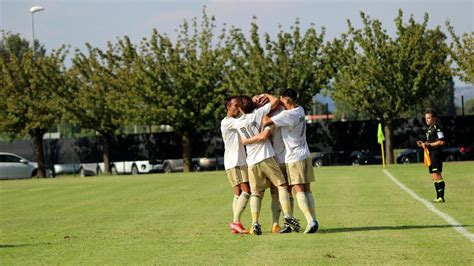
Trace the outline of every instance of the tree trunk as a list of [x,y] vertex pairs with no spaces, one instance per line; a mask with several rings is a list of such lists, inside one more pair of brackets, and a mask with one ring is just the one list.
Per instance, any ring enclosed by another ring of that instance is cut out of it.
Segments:
[[44,152],[43,143],[43,135],[40,131],[39,133],[34,133],[32,137],[34,145],[34,149],[36,161],[38,165],[37,174],[37,178],[42,178],[46,177],[45,164]]
[[385,121],[384,124],[385,144],[386,156],[386,160],[387,164],[394,164],[395,162],[394,158],[393,145],[393,126],[392,121]]
[[108,133],[103,135],[103,156],[104,170],[104,174],[107,175],[110,173],[110,153],[111,135],[113,134]]
[[182,138],[183,158],[184,165],[183,169],[183,172],[187,173],[190,172],[191,168],[191,160],[192,162],[191,155],[191,149],[190,134],[189,130],[185,130],[182,134]]

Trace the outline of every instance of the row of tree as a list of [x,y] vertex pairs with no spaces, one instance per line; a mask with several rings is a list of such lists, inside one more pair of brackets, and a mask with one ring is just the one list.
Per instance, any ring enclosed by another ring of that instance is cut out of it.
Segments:
[[[452,76],[459,75],[467,82],[473,82],[473,33],[457,37],[448,22],[448,28],[454,40],[453,44],[447,44],[445,35],[439,27],[428,29],[428,14],[422,23],[417,23],[411,16],[405,24],[401,10],[395,21],[398,33],[393,37],[388,35],[378,20],[373,20],[361,12],[363,27],[356,30],[348,20],[348,31],[332,41],[324,42],[325,28],[318,31],[313,24],[303,33],[298,19],[288,32],[281,28],[274,39],[268,34],[260,34],[256,19],[252,20],[249,37],[238,28],[223,28],[217,33],[214,17],[209,17],[204,10],[200,22],[195,18],[189,22],[185,21],[180,27],[175,41],[154,29],[150,38],[144,38],[137,46],[126,36],[102,49],[86,44],[86,51],[75,50],[70,68],[64,65],[68,49],[64,46],[49,53],[37,42],[35,52],[26,40],[17,35],[3,32],[0,44],[0,132],[30,136],[34,143],[39,169],[38,176],[44,176],[43,135],[54,125],[64,121],[69,121],[83,128],[91,129],[99,133],[103,142],[103,159],[106,166],[105,173],[109,171],[111,138],[123,125],[171,125],[182,137],[185,171],[189,171],[191,163],[191,146],[190,133],[197,130],[217,127],[224,114],[223,99],[228,95],[268,92],[277,94],[284,88],[295,88],[299,94],[299,103],[307,108],[311,105],[313,97],[322,90],[328,92],[335,100],[384,123],[387,142],[388,162],[393,162],[392,135],[392,121],[403,115],[414,106],[434,104],[452,90]],[[452,59],[456,60],[457,67],[452,68]]]

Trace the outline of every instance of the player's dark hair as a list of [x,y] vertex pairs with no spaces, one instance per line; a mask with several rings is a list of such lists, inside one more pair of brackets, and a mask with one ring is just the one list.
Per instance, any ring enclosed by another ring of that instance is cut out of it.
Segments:
[[251,97],[247,96],[240,96],[236,98],[239,106],[245,114],[252,113],[256,107],[256,106]]
[[435,118],[439,117],[437,116],[437,112],[433,109],[429,109],[424,113],[426,114],[430,114],[431,116],[431,117]]
[[237,98],[237,96],[229,96],[231,97],[226,97],[224,100],[224,104],[226,112],[228,109],[228,105],[229,107],[230,103],[232,100]]
[[294,103],[297,99],[297,95],[298,96],[296,91],[292,89],[288,89],[284,90],[281,94],[282,97],[286,97],[290,98]]

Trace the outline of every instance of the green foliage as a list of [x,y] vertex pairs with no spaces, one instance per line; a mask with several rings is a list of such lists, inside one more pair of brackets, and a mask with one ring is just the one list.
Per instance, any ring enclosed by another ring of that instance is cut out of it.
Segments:
[[43,53],[34,54],[33,50],[28,47],[28,42],[17,35],[3,33],[1,44],[2,56],[0,56],[1,81],[0,92],[0,131],[12,135],[31,136],[35,145],[35,152],[40,169],[38,173],[39,177],[44,177],[44,156],[42,148],[43,135],[54,125],[59,122],[62,116],[61,108],[64,104],[62,97],[67,89],[66,82],[64,60],[67,53],[66,48],[63,46],[47,55]]
[[395,21],[397,32],[396,38],[391,38],[386,32],[379,20],[372,20],[361,11],[361,17],[363,24],[362,29],[355,29],[348,20],[348,32],[342,35],[340,39],[334,39],[329,51],[335,73],[332,85],[331,95],[336,102],[342,102],[353,108],[358,112],[367,113],[373,118],[379,119],[384,123],[386,138],[387,162],[394,163],[392,143],[392,121],[402,116],[418,105],[429,102],[429,98],[440,99],[452,97],[452,93],[447,93],[448,84],[452,81],[450,63],[448,59],[449,49],[445,42],[445,36],[441,31],[439,26],[433,29],[427,29],[429,16],[425,14],[423,24],[418,24],[411,16],[407,24],[403,24],[403,14],[401,10]]
[[73,64],[69,72],[71,90],[69,96],[69,104],[65,106],[72,119],[79,125],[84,128],[92,129],[103,135],[112,134],[122,126],[127,124],[133,105],[134,96],[130,87],[135,84],[131,81],[134,73],[132,64],[135,58],[134,47],[126,36],[123,40],[119,40],[115,45],[109,42],[106,51],[102,51],[98,48],[94,48],[90,44],[86,44],[88,52],[87,55],[77,50],[73,60]]
[[457,66],[455,69],[455,73],[460,76],[461,80],[469,83],[474,84],[474,32],[467,33],[463,34],[462,38],[456,35],[452,26],[451,26],[449,21],[447,20],[446,25],[450,34],[453,39],[453,43],[451,45],[451,55],[457,64]]
[[[313,96],[328,84],[331,74],[329,67],[329,59],[324,52],[325,47],[323,41],[325,32],[324,27],[319,35],[313,25],[302,35],[298,19],[291,28],[292,32],[285,32],[281,28],[274,41],[266,32],[261,39],[259,34],[256,19],[251,24],[250,37],[248,41],[240,29],[235,28],[231,29],[228,45],[230,49],[231,66],[226,68],[226,87],[235,94],[247,94],[251,95],[264,92],[272,93],[277,95],[283,90],[287,88],[295,89],[298,93],[298,103],[306,108],[311,106]],[[263,38],[264,44],[260,44]]]
[[450,82],[451,78],[447,56],[449,49],[444,42],[445,37],[438,27],[434,29],[427,29],[428,15],[426,15],[422,24],[417,24],[411,16],[407,25],[403,25],[403,15],[401,11],[395,20],[397,28],[397,37],[393,40],[382,27],[380,21],[371,19],[361,12],[361,17],[364,25],[362,29],[354,29],[349,21],[349,31],[340,38],[333,41],[331,50],[332,58],[336,71],[331,93],[332,97],[337,101],[345,102],[350,105],[355,107],[357,111],[369,113],[373,117],[384,121],[396,119],[412,106],[422,102],[429,95],[434,97],[441,98],[445,92],[441,87]]
[[141,46],[141,69],[140,78],[142,85],[139,92],[143,103],[143,121],[147,124],[169,124],[179,132],[215,127],[217,118],[221,115],[216,112],[222,104],[224,96],[224,89],[222,85],[223,74],[222,70],[226,61],[222,43],[223,35],[218,36],[216,41],[214,34],[214,18],[209,18],[204,9],[200,26],[196,18],[192,20],[191,25],[186,21],[181,25],[177,40],[174,44],[168,36],[159,34],[155,28],[150,39],[144,39]]
[[131,117],[137,107],[137,98],[135,94],[136,78],[135,60],[137,55],[134,46],[127,37],[118,40],[116,44],[109,42],[105,51],[93,47],[87,43],[87,55],[77,50],[73,61],[73,65],[69,72],[69,84],[71,89],[68,95],[69,103],[63,107],[77,125],[83,128],[92,129],[101,134],[103,147],[103,158],[105,166],[105,174],[110,171],[110,142],[112,137],[120,127],[131,123]]

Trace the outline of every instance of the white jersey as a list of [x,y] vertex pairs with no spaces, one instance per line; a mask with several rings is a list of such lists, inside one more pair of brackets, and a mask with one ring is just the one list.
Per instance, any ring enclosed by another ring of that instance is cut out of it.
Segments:
[[235,118],[231,117],[225,117],[221,122],[221,130],[225,148],[224,155],[224,166],[226,170],[239,166],[246,165],[246,156],[245,149],[243,145],[240,140],[240,137],[237,131],[231,127],[232,123]]
[[286,151],[285,158],[285,163],[290,163],[304,160],[311,155],[307,144],[306,137],[306,125],[304,109],[300,106],[290,110],[285,110],[275,116],[271,117],[271,119],[276,126],[281,128],[282,135],[285,146]]
[[[275,152],[275,156],[279,164],[280,163],[285,163],[285,156],[286,150],[282,135],[281,129],[280,127],[272,126],[272,130],[271,141]],[[272,116],[278,115],[280,113],[285,109],[283,107],[279,107],[278,109],[273,112],[272,111]]]
[[[270,112],[271,108],[271,104],[267,103],[266,105],[257,109],[252,113],[242,115],[240,118],[234,119],[231,127],[239,131],[240,136],[247,139],[259,134],[263,130],[262,121],[263,117]],[[268,158],[275,156],[274,150],[269,139],[265,140],[257,143],[246,145],[247,153],[247,164],[250,166],[260,162]]]

